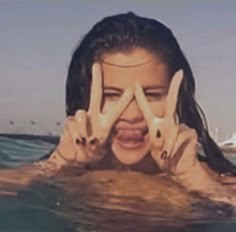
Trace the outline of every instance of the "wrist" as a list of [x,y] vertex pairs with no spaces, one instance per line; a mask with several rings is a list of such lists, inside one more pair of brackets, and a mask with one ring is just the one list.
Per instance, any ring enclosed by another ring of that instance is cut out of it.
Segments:
[[75,150],[69,149],[64,148],[66,147],[62,147],[58,146],[54,151],[49,158],[49,161],[53,163],[57,166],[58,169],[64,168],[65,166],[82,165],[83,165],[89,162],[89,159],[82,153],[78,154]]

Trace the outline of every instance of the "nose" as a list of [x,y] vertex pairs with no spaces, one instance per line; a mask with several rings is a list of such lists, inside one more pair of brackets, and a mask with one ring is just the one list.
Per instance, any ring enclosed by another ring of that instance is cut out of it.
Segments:
[[130,123],[137,123],[143,121],[144,119],[143,115],[140,109],[139,108],[139,107],[135,98],[129,103],[129,104],[121,115],[120,118],[122,120],[126,121]]

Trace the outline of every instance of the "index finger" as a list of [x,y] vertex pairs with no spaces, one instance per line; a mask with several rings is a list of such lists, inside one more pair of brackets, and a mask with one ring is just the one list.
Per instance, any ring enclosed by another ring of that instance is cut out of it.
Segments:
[[183,79],[183,70],[180,70],[175,73],[173,78],[172,78],[168,92],[167,98],[166,99],[166,103],[165,118],[172,119],[174,119],[174,116],[176,112],[176,108],[178,99],[179,89]]
[[102,74],[100,65],[98,63],[94,63],[92,67],[92,81],[90,93],[90,97],[88,113],[91,115],[94,115],[100,112],[102,97]]

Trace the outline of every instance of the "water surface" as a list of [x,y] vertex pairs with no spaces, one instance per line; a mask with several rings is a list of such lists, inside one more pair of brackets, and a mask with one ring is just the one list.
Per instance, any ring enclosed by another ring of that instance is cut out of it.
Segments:
[[[116,232],[127,231],[147,232],[162,231],[180,231],[205,232],[236,231],[236,223],[235,210],[229,205],[213,202],[199,195],[187,193],[185,190],[175,184],[165,176],[158,177],[135,172],[125,171],[97,171],[83,172],[73,169],[54,178],[46,179],[31,185],[26,188],[17,189],[16,194],[0,197],[0,231],[9,232],[30,231],[28,232],[45,231],[77,231],[81,232],[86,231]],[[33,162],[48,153],[55,145],[50,140],[36,139],[31,140],[27,138],[21,139],[0,137],[0,166],[15,168],[20,165]],[[14,186],[8,186],[5,190],[14,192]],[[235,157],[233,154],[229,156],[233,161]]]

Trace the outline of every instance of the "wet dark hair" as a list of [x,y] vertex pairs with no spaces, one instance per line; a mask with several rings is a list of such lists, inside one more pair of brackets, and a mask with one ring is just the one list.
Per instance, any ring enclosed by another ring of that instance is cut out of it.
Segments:
[[212,169],[221,173],[225,173],[236,174],[235,166],[231,162],[224,158],[223,154],[209,134],[205,117],[201,109],[195,99],[195,84],[193,75],[190,66],[181,49],[176,39],[170,29],[157,20],[141,17],[131,12],[123,14],[120,14],[104,18],[93,27],[84,37],[74,52],[69,68],[66,85],[66,112],[67,116],[74,115],[78,109],[88,109],[90,93],[92,64],[104,54],[119,51],[126,52],[135,48],[143,48],[157,55],[164,63],[168,65],[170,79],[176,71],[180,69],[184,70],[184,77],[180,89],[177,107],[177,113],[179,117],[180,123],[184,123],[190,127],[195,129],[197,133],[204,152],[205,156],[199,156],[199,159],[205,160]]

